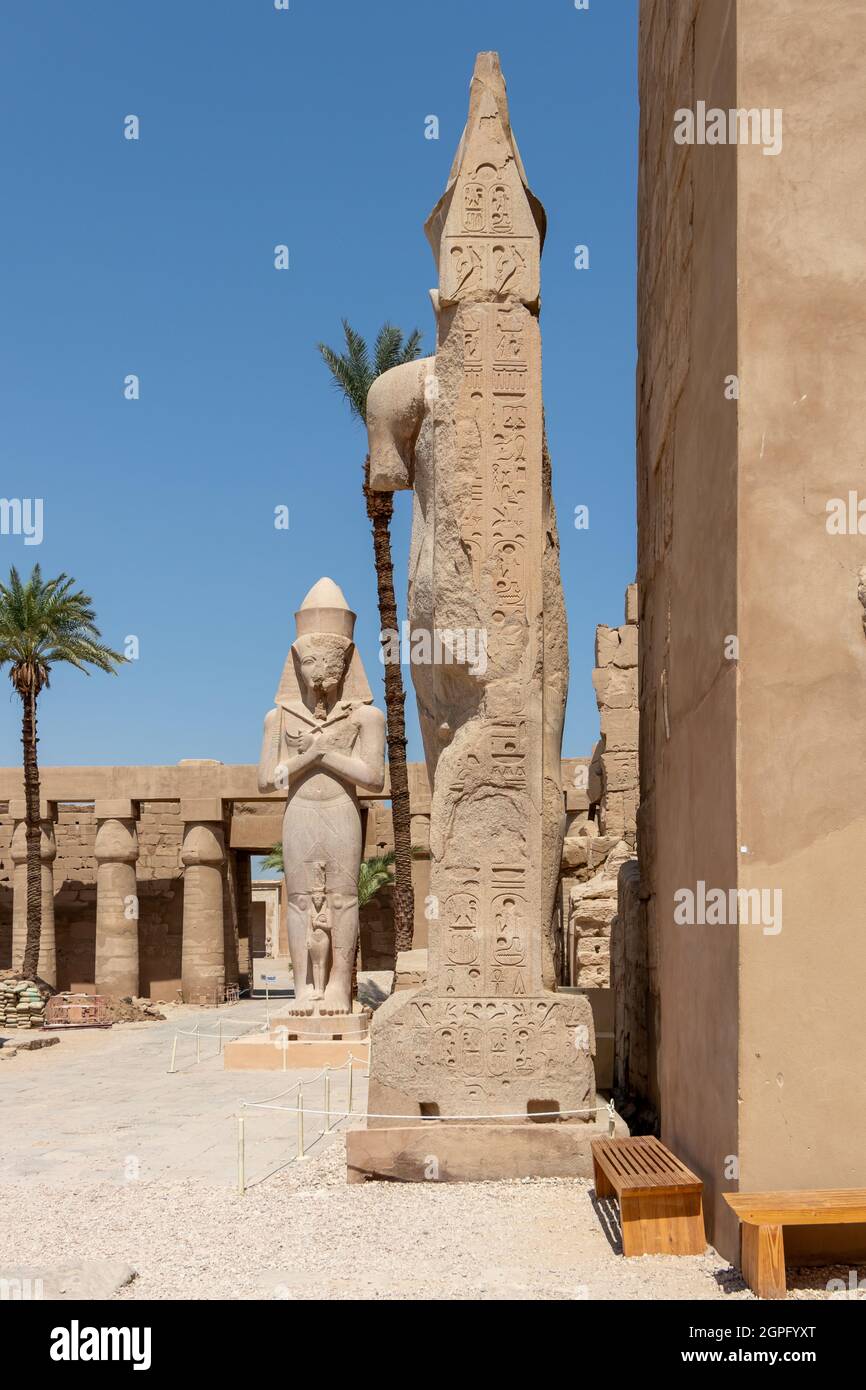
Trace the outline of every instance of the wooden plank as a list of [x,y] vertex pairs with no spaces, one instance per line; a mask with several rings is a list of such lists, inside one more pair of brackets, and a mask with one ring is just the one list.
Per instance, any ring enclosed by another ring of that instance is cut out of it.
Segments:
[[866,1223],[866,1189],[829,1189],[786,1192],[742,1193],[723,1193],[728,1204],[745,1225],[805,1225]]
[[759,1298],[786,1298],[786,1282],[782,1226],[767,1224],[759,1225],[743,1224],[742,1229],[742,1243],[741,1266],[745,1282]]
[[691,1255],[702,1254],[706,1247],[706,1241],[700,1193],[686,1193],[679,1191],[643,1193],[623,1192],[620,1201],[621,1224],[624,1256],[631,1257],[647,1254]]
[[660,1192],[675,1190],[702,1193],[702,1182],[652,1135],[633,1138],[617,1140],[594,1140],[592,1146],[594,1159],[618,1193],[656,1190]]

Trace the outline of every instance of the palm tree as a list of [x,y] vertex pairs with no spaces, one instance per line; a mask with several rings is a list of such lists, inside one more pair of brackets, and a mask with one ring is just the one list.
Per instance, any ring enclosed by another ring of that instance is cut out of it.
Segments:
[[52,667],[62,662],[89,673],[88,664],[111,673],[127,658],[109,648],[100,639],[89,595],[73,589],[74,581],[63,573],[48,581],[42,579],[40,566],[36,563],[29,579],[23,583],[15,567],[11,568],[8,584],[0,583],[0,668],[9,663],[9,677],[23,704],[22,729],[27,860],[27,891],[26,938],[22,970],[24,978],[35,979],[38,966],[42,913],[40,843],[40,784],[37,754],[37,699],[43,688],[47,688]]
[[[384,887],[393,882],[390,869],[395,860],[394,850],[363,860],[359,866],[358,889],[357,895],[359,908],[366,906],[379,892]],[[261,869],[284,871],[283,848],[278,842],[262,860]]]
[[262,858],[261,868],[265,870],[275,870],[280,872],[284,872],[283,848],[281,843],[274,845],[267,855]]
[[[384,674],[388,753],[395,852],[394,903],[395,951],[412,949],[414,914],[410,807],[406,759],[405,696],[400,665],[393,661],[384,661]],[[366,341],[343,319],[346,350],[340,353],[320,342],[318,348],[353,416],[366,423],[366,398],[374,379],[391,368],[419,358],[422,334],[416,328],[405,340],[401,330],[386,322],[378,333],[371,358]],[[393,503],[392,493],[374,491],[369,484],[369,454],[364,461],[363,492],[372,529],[382,643],[387,640],[386,634],[397,632],[397,610],[394,590],[390,532]]]
[[358,898],[359,908],[363,908],[376,897],[382,888],[392,883],[391,866],[395,860],[395,851],[389,851],[381,855],[373,856],[362,861],[359,871],[358,886]]

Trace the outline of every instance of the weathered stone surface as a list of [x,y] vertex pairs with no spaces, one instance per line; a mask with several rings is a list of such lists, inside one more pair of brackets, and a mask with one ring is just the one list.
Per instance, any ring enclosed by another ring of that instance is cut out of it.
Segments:
[[618,629],[620,641],[613,660],[615,665],[625,668],[636,667],[638,663],[638,630],[637,625],[628,624]]
[[638,748],[638,735],[639,717],[637,708],[631,709],[603,709],[601,713],[601,731],[605,741],[605,747],[608,752],[628,751],[636,753]]
[[638,593],[638,587],[636,583],[627,585],[625,599],[625,622],[628,624],[637,624],[639,620]]
[[595,658],[597,667],[604,668],[614,663],[619,652],[620,642],[619,629],[599,624],[596,628],[595,647]]
[[[569,910],[566,937],[566,971],[571,984],[583,988],[604,988],[610,984],[610,956],[609,943],[612,923],[617,913],[618,874],[623,863],[629,860],[632,853],[626,841],[618,841],[608,850],[601,867],[592,877],[572,886],[569,896]],[[597,854],[600,844],[609,844],[607,837],[586,837],[586,845]]]
[[396,959],[396,975],[395,986],[396,990],[416,989],[424,985],[428,970],[428,948],[413,948],[412,950],[399,952]]
[[[353,1184],[376,1178],[409,1182],[511,1181],[527,1177],[592,1177],[591,1140],[611,1135],[607,1108],[600,1103],[596,1115],[580,1126],[553,1125],[543,1122],[515,1125],[449,1125],[436,1128],[435,1135],[425,1126],[381,1127],[347,1132],[347,1181]],[[614,1117],[613,1137],[627,1137],[628,1129],[619,1116]]]
[[603,757],[605,793],[625,792],[634,789],[634,775],[635,755],[630,753],[616,752],[606,752]]
[[410,999],[395,994],[374,1016],[369,1104],[374,1112],[493,1116],[526,1112],[540,1099],[567,1113],[593,1105],[593,1023],[586,999],[555,994],[552,920],[563,833],[560,748],[567,677],[567,636],[542,418],[538,285],[544,212],[529,190],[511,130],[503,81],[496,54],[480,54],[473,77],[467,126],[445,192],[426,225],[439,270],[436,358],[394,369],[374,383],[367,402],[373,488],[415,487],[408,615],[414,632],[483,634],[485,667],[464,660],[412,665],[431,786],[431,894],[439,913],[430,923],[428,981]]
[[630,670],[613,667],[597,668],[593,673],[593,684],[600,707],[615,708],[637,708],[637,693],[633,676]]
[[324,577],[309,591],[296,615],[297,635],[286,661],[273,708],[266,717],[258,777],[259,791],[287,790],[287,802],[283,827],[283,859],[295,999],[287,1014],[312,1023],[324,1018],[340,1036],[352,1022],[351,982],[359,929],[357,888],[362,849],[361,814],[357,788],[378,792],[384,784],[384,716],[375,707],[353,638],[355,617],[337,584]]
[[97,803],[95,808],[97,823],[94,853],[97,865],[97,900],[95,956],[95,980],[97,992],[120,997],[137,994],[139,987],[139,912],[136,882],[136,863],[139,853],[133,804],[113,801]]

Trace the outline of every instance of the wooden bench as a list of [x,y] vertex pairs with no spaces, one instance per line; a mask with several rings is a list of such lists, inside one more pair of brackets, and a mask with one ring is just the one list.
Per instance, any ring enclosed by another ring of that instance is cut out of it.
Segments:
[[656,1138],[648,1136],[622,1139],[599,1139],[591,1142],[596,1198],[616,1197],[619,1202],[623,1252],[626,1257],[657,1253],[681,1255],[702,1254],[707,1247],[702,1208],[702,1182]]
[[754,1293],[760,1298],[785,1298],[786,1288],[783,1226],[866,1223],[866,1189],[751,1193],[724,1193],[725,1200],[739,1218],[742,1227],[741,1266],[743,1277]]

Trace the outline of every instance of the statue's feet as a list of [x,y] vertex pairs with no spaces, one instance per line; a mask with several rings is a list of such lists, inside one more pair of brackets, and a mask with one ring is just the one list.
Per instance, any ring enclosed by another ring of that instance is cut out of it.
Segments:
[[319,1012],[328,1016],[344,1016],[352,1013],[351,1001],[341,994],[335,991],[331,993],[330,989],[326,989]]
[[295,999],[293,1006],[289,1008],[288,1012],[290,1016],[297,1017],[308,1017],[312,1015],[314,1011],[311,1000],[310,994],[306,993]]

